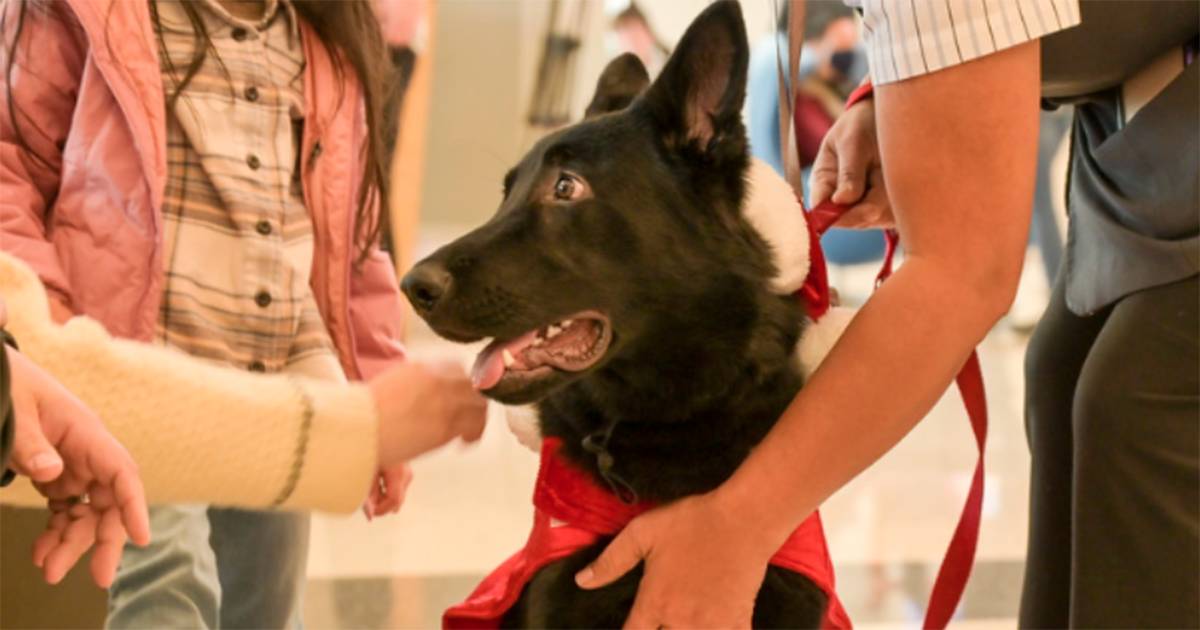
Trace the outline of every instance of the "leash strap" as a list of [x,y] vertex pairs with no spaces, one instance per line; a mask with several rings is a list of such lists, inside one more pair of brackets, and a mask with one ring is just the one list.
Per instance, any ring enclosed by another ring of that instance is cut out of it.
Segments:
[[[923,626],[927,630],[944,629],[953,617],[964,592],[973,567],[981,521],[985,473],[985,450],[988,426],[985,389],[977,352],[973,349],[956,378],[956,384],[965,406],[977,447],[978,459],[960,518],[942,561],[930,595]],[[899,242],[899,234],[893,230],[885,230],[886,250],[884,260],[876,281],[877,289],[893,272],[893,258]]]
[[[923,625],[926,630],[941,629],[947,626],[960,602],[973,567],[981,522],[985,472],[985,449],[988,423],[985,390],[977,353],[974,349],[956,377],[956,383],[965,406],[978,450],[977,464],[960,518],[944,556],[932,589]],[[789,0],[788,41],[788,68],[786,78],[777,43],[776,51],[779,91],[780,143],[786,178],[803,205],[803,184],[800,171],[795,122],[796,82],[803,37],[804,0]],[[828,201],[808,211],[809,230],[818,238],[849,208]],[[892,274],[894,257],[899,241],[899,234],[894,230],[885,230],[886,249],[883,263],[876,280],[876,289]],[[869,81],[859,86],[849,97],[846,107],[871,96],[873,90]],[[812,250],[819,253],[819,241],[814,238]],[[827,279],[821,278],[817,285],[827,286]],[[814,271],[824,276],[824,266],[818,271],[814,266]]]

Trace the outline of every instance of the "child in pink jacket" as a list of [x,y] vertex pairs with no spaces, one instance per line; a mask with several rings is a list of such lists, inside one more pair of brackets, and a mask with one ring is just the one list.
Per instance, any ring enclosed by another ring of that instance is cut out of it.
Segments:
[[[402,315],[392,262],[378,247],[380,208],[387,196],[381,100],[386,53],[370,1],[245,0],[29,0],[2,4],[3,97],[0,101],[0,248],[29,262],[52,293],[55,316],[88,315],[117,336],[162,344],[227,365],[327,379],[368,378],[404,355],[397,337]],[[111,595],[109,624],[114,627],[279,627],[298,624],[299,588],[304,576],[308,530],[307,516],[185,506],[153,510],[154,542],[146,549],[129,548]],[[368,502],[368,513],[396,510],[406,470],[382,470],[380,487]]]

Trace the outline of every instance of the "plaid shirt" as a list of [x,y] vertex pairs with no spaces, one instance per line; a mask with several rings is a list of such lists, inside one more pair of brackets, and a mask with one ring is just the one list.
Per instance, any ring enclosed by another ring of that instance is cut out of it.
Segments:
[[153,0],[159,19],[160,60],[168,101],[167,148],[168,175],[163,204],[165,288],[157,331],[159,341],[193,355],[258,371],[293,371],[326,378],[343,378],[309,285],[313,253],[313,229],[304,203],[299,174],[298,146],[304,118],[303,76],[304,60],[294,8],[285,0],[267,0],[262,18],[248,21],[231,15],[215,0],[194,2],[213,44],[203,64],[171,107],[170,97],[185,76],[193,55],[194,33],[183,5],[173,0]]

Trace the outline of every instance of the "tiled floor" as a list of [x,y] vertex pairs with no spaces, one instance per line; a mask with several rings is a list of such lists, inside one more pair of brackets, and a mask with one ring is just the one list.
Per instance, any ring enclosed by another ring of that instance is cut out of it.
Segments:
[[[418,460],[407,504],[399,515],[369,523],[360,516],[314,519],[306,625],[313,628],[342,627],[368,628],[436,626],[442,609],[467,594],[481,576],[522,544],[530,523],[530,494],[536,466],[536,455],[520,446],[506,429],[502,409],[495,408],[482,443],[469,449],[451,448]],[[871,628],[918,626],[928,589],[957,520],[975,459],[974,443],[957,393],[952,390],[923,422],[890,454],[828,501],[822,510],[839,579],[839,590],[857,624]],[[1012,627],[1018,599],[1026,532],[1028,463],[1021,416],[1021,364],[1027,337],[1001,322],[981,347],[991,421],[988,449],[984,520],[975,572],[960,615],[966,628]],[[410,346],[414,356],[452,355],[469,364],[475,348],[456,347],[437,339],[417,323]],[[869,286],[872,268],[841,269],[834,277],[848,301]],[[429,231],[427,246],[453,234],[455,230]],[[1035,287],[1020,299],[1036,302],[1043,291]]]

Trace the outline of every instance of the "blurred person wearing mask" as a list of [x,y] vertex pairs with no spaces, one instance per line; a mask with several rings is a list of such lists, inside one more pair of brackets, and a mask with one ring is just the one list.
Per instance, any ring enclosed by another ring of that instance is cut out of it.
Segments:
[[[807,180],[822,140],[841,113],[847,97],[867,73],[867,61],[859,34],[858,18],[853,10],[840,2],[808,2],[804,23],[804,39],[798,72],[796,129],[797,149],[803,176]],[[783,174],[783,162],[779,145],[778,78],[777,59],[788,50],[787,28],[790,6],[785,3],[774,32],[753,45],[748,79],[746,112],[747,128],[753,154]],[[827,260],[836,265],[850,265],[878,260],[884,251],[884,239],[879,231],[857,231],[834,228],[824,234],[822,244]],[[848,292],[852,302],[859,298]]]

